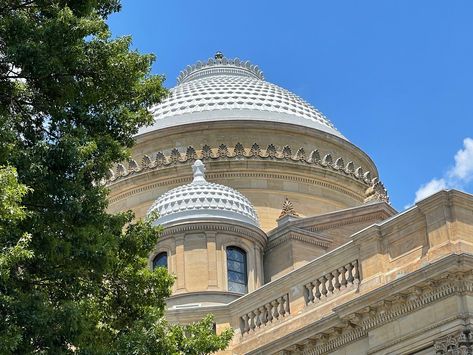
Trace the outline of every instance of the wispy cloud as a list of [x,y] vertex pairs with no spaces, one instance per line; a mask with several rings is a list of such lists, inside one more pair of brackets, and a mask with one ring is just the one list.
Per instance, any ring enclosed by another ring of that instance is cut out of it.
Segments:
[[[463,148],[457,151],[454,157],[455,165],[446,172],[442,178],[435,178],[424,184],[416,191],[414,203],[427,197],[443,189],[453,188],[457,188],[461,189],[473,179],[473,139],[468,137],[463,140]],[[411,206],[407,205],[406,208]]]

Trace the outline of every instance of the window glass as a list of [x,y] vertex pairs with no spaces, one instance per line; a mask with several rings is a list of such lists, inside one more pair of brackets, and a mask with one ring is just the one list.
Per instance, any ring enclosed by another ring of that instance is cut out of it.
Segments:
[[227,247],[226,253],[227,255],[227,264],[228,286],[228,290],[232,292],[243,293],[247,293],[247,271],[246,256],[246,252],[240,248],[231,246],[232,247]]
[[161,252],[163,253],[160,253],[154,258],[153,263],[153,270],[159,267],[163,267],[167,269],[168,265],[167,264],[167,253],[165,252]]

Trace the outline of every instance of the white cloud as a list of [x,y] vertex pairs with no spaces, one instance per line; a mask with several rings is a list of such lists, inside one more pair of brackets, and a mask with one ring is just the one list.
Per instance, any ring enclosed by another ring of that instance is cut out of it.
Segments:
[[433,179],[427,183],[421,186],[417,191],[415,195],[415,201],[413,202],[417,202],[443,189],[447,189],[447,184],[444,178],[440,179]]
[[455,165],[449,172],[450,177],[459,179],[465,182],[469,182],[473,177],[473,138],[465,138],[463,142],[464,146],[464,149],[460,149],[455,156]]
[[[454,157],[455,165],[447,171],[443,178],[439,179],[435,178],[424,184],[416,191],[414,203],[427,197],[443,189],[454,188],[461,188],[473,179],[473,139],[468,137],[463,140],[463,148],[457,151]],[[412,206],[407,204],[406,208]]]

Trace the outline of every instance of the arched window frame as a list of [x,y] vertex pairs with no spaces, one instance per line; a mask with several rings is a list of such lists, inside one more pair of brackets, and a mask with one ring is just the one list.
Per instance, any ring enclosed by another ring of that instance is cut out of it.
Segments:
[[[166,267],[164,268],[168,269],[168,253],[165,251],[157,253],[153,259],[152,264],[152,269],[154,270],[158,267]],[[165,262],[162,261],[164,260]]]
[[[243,294],[248,292],[248,254],[246,250],[238,246],[234,245],[230,245],[226,247],[227,279],[227,283],[228,291],[232,292],[241,293]],[[231,251],[237,252],[237,254],[231,255]]]

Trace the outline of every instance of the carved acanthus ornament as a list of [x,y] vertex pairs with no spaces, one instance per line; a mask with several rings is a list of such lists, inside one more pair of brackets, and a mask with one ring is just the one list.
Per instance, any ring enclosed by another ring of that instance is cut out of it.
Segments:
[[286,216],[292,216],[297,217],[299,216],[297,212],[295,210],[293,203],[286,197],[284,202],[283,203],[282,210],[279,216],[279,218],[282,218]]
[[473,335],[470,328],[469,330],[468,328],[456,334],[451,335],[445,338],[438,340],[434,343],[434,348],[437,355],[473,355]]
[[364,201],[366,203],[376,201],[383,201],[389,203],[389,197],[386,189],[383,183],[376,178],[374,178],[373,177],[371,186],[366,189],[365,194],[366,197]]
[[144,155],[141,159],[141,164],[132,159],[128,162],[128,168],[122,163],[117,164],[114,170],[110,170],[107,180],[102,183],[110,185],[123,179],[139,174],[168,167],[172,167],[176,165],[193,163],[197,159],[204,161],[255,159],[281,161],[286,161],[331,170],[352,178],[357,181],[367,185],[365,202],[374,201],[384,201],[389,202],[387,191],[377,177],[372,178],[369,171],[365,172],[361,166],[356,169],[352,160],[345,164],[345,160],[340,157],[334,160],[331,154],[326,154],[322,159],[319,151],[315,148],[308,155],[303,148],[299,148],[294,155],[290,146],[285,146],[278,150],[275,145],[271,144],[265,149],[255,142],[251,147],[245,148],[241,143],[237,143],[235,147],[231,148],[224,144],[212,148],[208,145],[204,145],[199,151],[191,146],[187,147],[185,153],[180,153],[177,148],[172,149],[168,157],[162,152],[157,152],[154,159],[148,155]]

